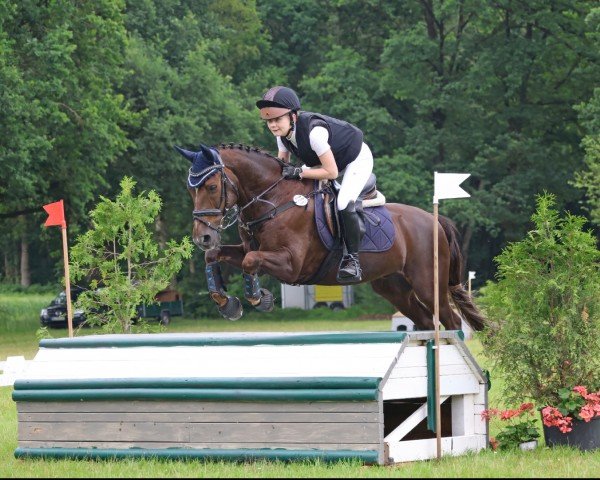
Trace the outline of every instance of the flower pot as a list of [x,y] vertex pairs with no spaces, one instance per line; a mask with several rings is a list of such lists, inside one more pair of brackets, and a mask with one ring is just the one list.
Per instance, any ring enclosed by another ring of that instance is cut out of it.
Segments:
[[536,449],[538,445],[538,441],[536,440],[532,440],[527,442],[523,442],[519,444],[519,448],[524,451]]
[[581,450],[591,450],[600,448],[600,417],[596,417],[589,422],[581,421],[583,420],[573,419],[571,432],[566,433],[562,433],[558,427],[549,427],[543,425],[544,436],[547,447],[558,446],[562,445],[575,447]]

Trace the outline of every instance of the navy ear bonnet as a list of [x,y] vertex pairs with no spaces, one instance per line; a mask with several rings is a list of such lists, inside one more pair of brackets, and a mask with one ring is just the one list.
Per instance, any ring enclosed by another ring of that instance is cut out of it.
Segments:
[[216,148],[210,147],[200,144],[200,149],[196,152],[186,150],[177,146],[173,146],[180,154],[192,162],[192,166],[189,170],[188,179],[188,186],[195,188],[200,186],[210,177],[222,169],[224,165]]

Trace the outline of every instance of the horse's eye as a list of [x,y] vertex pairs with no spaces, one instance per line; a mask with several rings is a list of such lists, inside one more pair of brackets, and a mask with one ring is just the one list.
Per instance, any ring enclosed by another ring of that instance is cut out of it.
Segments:
[[217,188],[217,186],[215,185],[209,185],[208,188],[209,192],[215,192]]

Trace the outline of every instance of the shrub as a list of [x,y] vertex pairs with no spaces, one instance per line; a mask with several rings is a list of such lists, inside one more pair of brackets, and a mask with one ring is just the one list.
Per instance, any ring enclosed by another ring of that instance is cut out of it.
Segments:
[[[90,289],[79,296],[78,303],[85,311],[90,323],[102,325],[104,331],[129,333],[136,316],[137,305],[153,303],[156,293],[166,288],[182,266],[183,259],[190,258],[193,246],[186,236],[180,243],[170,240],[162,250],[154,239],[151,228],[161,208],[161,200],[157,193],[153,191],[135,196],[133,192],[136,183],[130,178],[125,176],[120,185],[122,189],[114,202],[104,197],[90,214],[94,225],[89,231],[79,237],[72,249],[72,264],[71,275],[74,280],[89,280]],[[144,322],[140,320],[141,328]]]
[[495,259],[498,265],[497,283],[488,284],[483,290],[482,303],[490,323],[482,339],[486,356],[493,360],[505,379],[505,393],[511,402],[525,397],[532,399],[539,405],[555,405],[560,401],[559,392],[561,388],[571,388],[577,385],[586,385],[596,391],[600,385],[600,278],[599,272],[600,256],[593,235],[583,230],[585,218],[567,214],[562,219],[554,208],[554,195],[545,194],[537,197],[537,210],[532,217],[534,227],[522,241],[511,244]]

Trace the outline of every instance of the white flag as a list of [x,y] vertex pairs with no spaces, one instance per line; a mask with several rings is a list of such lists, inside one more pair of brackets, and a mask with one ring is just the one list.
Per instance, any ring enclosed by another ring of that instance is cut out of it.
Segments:
[[434,201],[437,200],[453,198],[459,198],[470,197],[470,194],[468,193],[459,186],[462,182],[470,176],[470,174],[442,173],[434,172]]
[[468,279],[470,280],[475,279],[475,276],[476,272],[474,271],[469,271],[468,274]]

